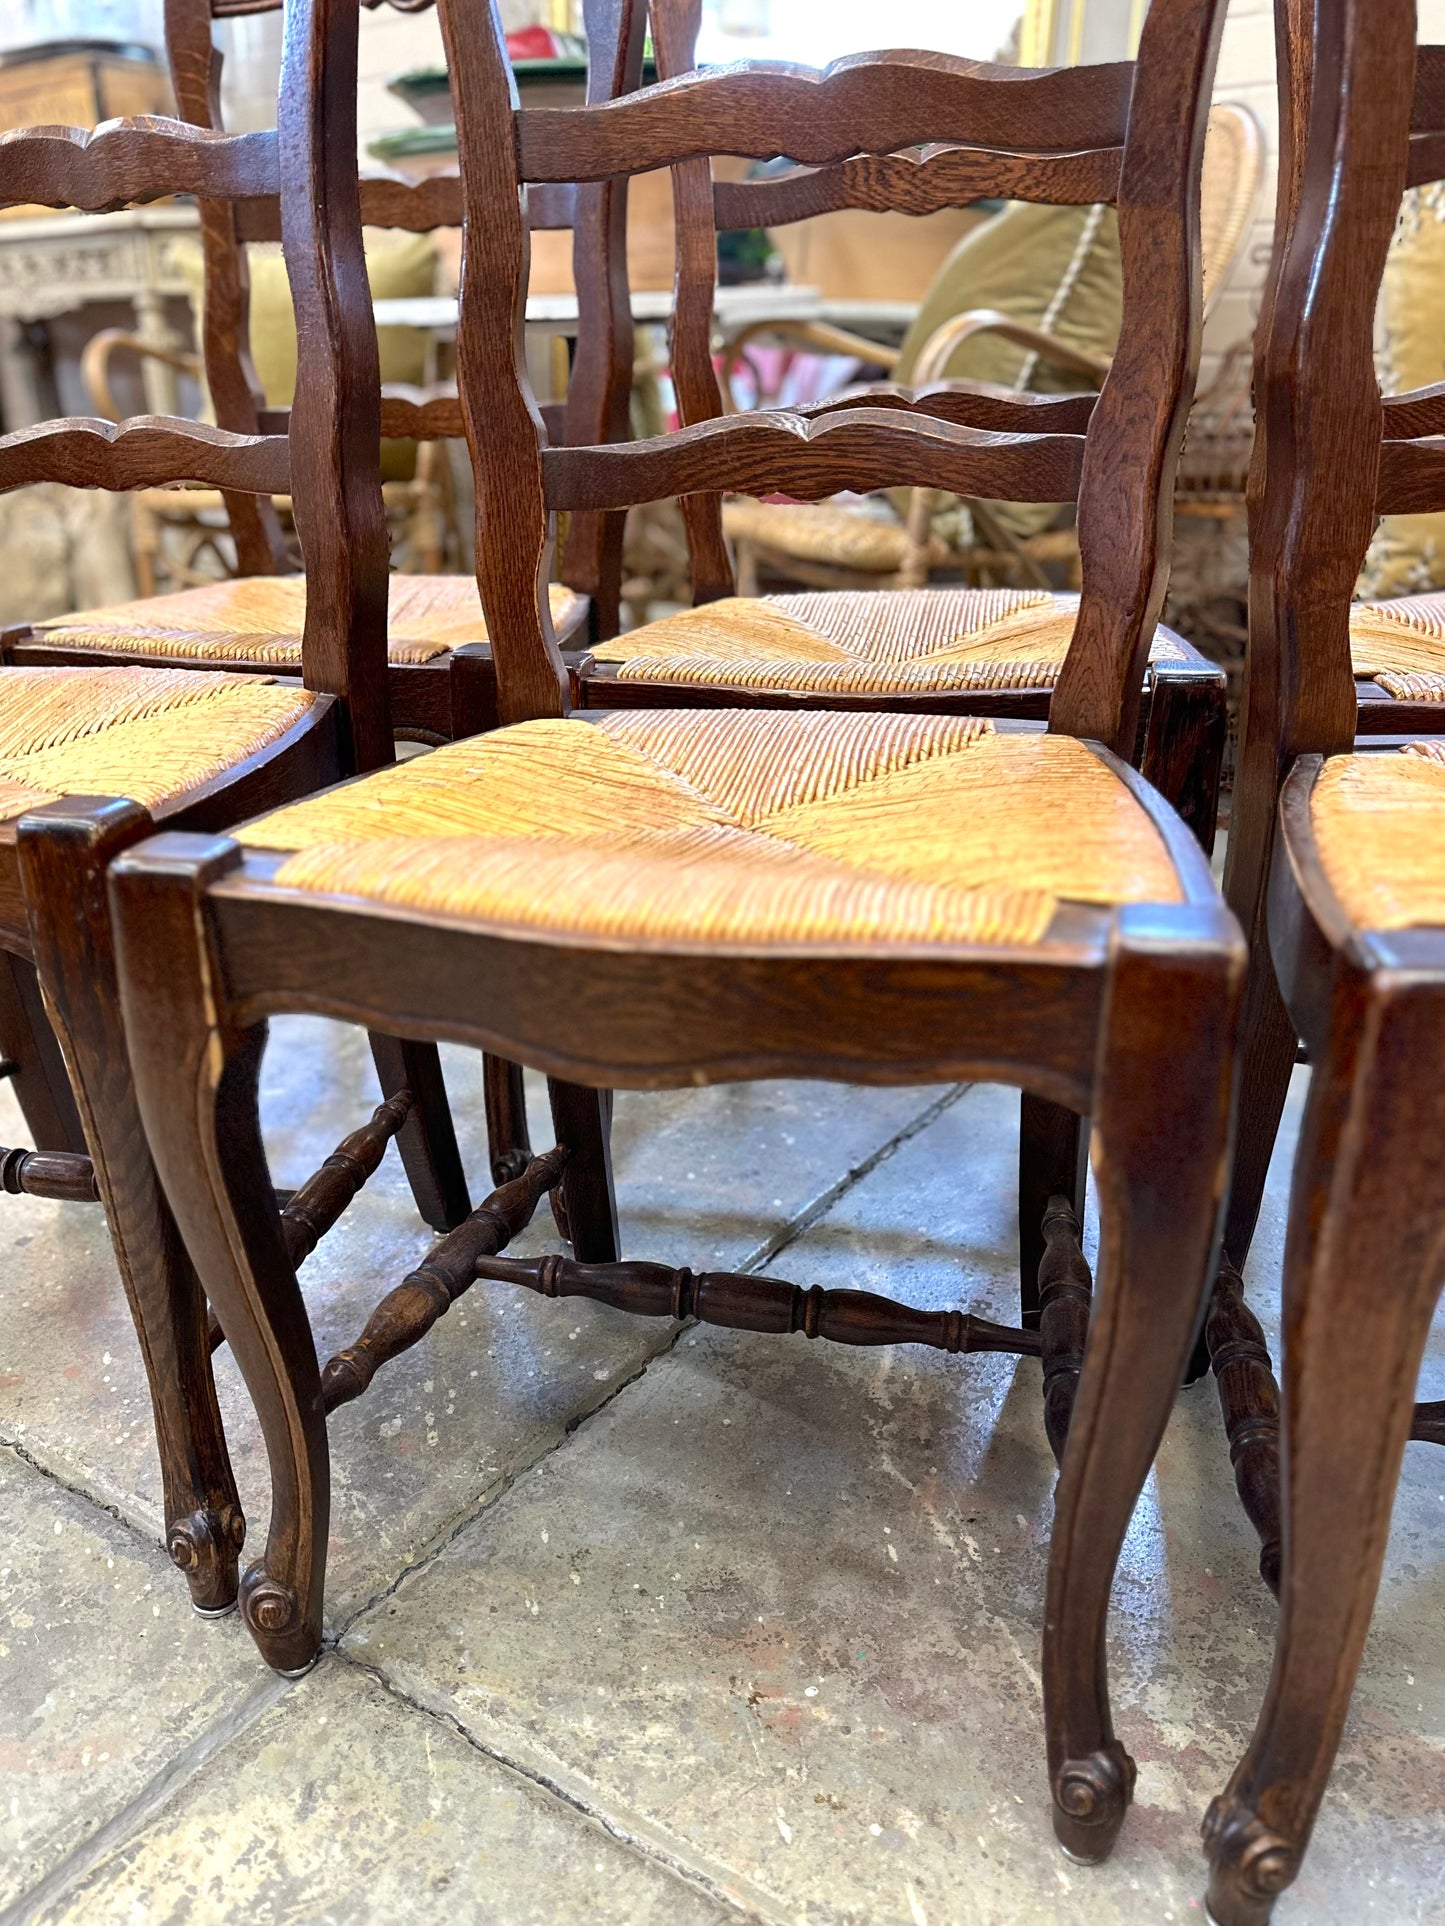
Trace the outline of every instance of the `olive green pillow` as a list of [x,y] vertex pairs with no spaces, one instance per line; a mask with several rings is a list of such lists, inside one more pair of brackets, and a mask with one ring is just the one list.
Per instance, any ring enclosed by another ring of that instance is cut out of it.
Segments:
[[[1017,203],[970,231],[947,257],[904,340],[894,380],[908,386],[925,345],[940,326],[965,310],[996,309],[1088,353],[1109,357],[1115,348],[1122,310],[1122,282],[1116,216],[1112,207],[1056,207]],[[1041,392],[1076,391],[1087,379],[1075,371],[1067,371],[992,333],[959,343],[945,363],[944,375]],[[1045,529],[1058,513],[1055,505],[1015,504],[994,511],[1014,535],[1023,536]]]
[[[1445,333],[1440,324],[1445,301],[1445,182],[1407,191],[1387,261],[1381,292],[1379,372],[1383,391],[1395,394],[1445,380]],[[1370,546],[1356,591],[1359,596],[1378,599],[1445,587],[1445,513],[1384,516]]]
[[[250,281],[249,331],[252,356],[260,386],[269,407],[288,408],[294,396],[297,365],[296,327],[284,260],[279,247],[252,246],[247,250]],[[433,294],[438,250],[430,234],[388,238],[366,249],[368,282],[374,299],[396,299]],[[377,330],[382,383],[422,383],[427,373],[428,334],[422,329],[386,326]],[[178,266],[190,289],[193,308],[198,314],[205,280],[201,248],[197,241],[178,250]],[[409,476],[414,466],[414,444],[390,442],[383,444],[382,474],[389,479]]]

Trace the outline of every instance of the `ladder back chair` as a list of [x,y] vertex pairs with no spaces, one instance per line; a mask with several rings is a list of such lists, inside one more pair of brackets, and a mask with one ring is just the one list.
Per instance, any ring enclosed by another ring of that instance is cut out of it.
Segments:
[[[121,662],[300,673],[308,587],[285,538],[273,497],[228,490],[222,494],[237,561],[238,577],[19,627],[0,638],[0,650],[20,663]],[[494,689],[474,575],[392,574],[388,578],[388,668],[393,726],[401,737],[436,742],[472,733],[495,721]],[[243,201],[200,200],[204,277],[199,356],[218,425],[237,433],[286,436],[288,411],[266,407],[250,352],[248,246],[281,241],[283,219],[273,190]],[[212,42],[212,20],[277,11],[283,0],[166,0],[165,25],[170,71],[181,118],[196,126],[220,132],[220,57]],[[461,225],[460,189],[454,174],[417,181],[362,177],[362,220],[370,226],[417,233]],[[382,435],[423,444],[462,436],[456,390],[393,386],[382,392]],[[589,637],[588,599],[558,581],[551,591],[558,632],[579,646]],[[570,227],[573,203],[563,189],[533,212],[537,225]],[[588,440],[607,438],[590,410]],[[580,539],[573,564],[581,566],[585,544]],[[620,533],[613,572],[620,577]],[[371,8],[389,0],[363,0]]]
[[[1293,424],[1266,464],[1267,443],[1258,444],[1250,482],[1251,543],[1250,652],[1224,889],[1226,897],[1252,943],[1242,1031],[1239,1127],[1221,1270],[1206,1329],[1241,1500],[1261,1540],[1260,1572],[1272,1587],[1279,1582],[1279,1394],[1261,1327],[1245,1299],[1242,1278],[1284,1106],[1303,1031],[1277,971],[1271,937],[1271,876],[1279,866],[1280,794],[1297,758],[1445,737],[1445,693],[1438,593],[1361,604],[1350,599],[1360,568],[1356,534],[1367,542],[1377,514],[1445,508],[1445,384],[1384,398],[1374,380],[1350,420],[1358,441],[1334,478],[1303,446],[1303,429]],[[1326,263],[1338,259],[1301,213],[1316,67],[1314,0],[1276,0],[1281,149],[1274,275],[1290,250],[1296,275],[1313,248]],[[1402,189],[1445,177],[1445,48],[1426,45],[1417,51]],[[1268,405],[1283,408],[1292,380],[1302,386],[1298,409],[1318,406],[1316,384],[1294,371],[1293,315],[1277,322],[1278,376],[1259,363],[1255,389],[1269,376]],[[1340,354],[1349,320],[1330,313],[1319,324],[1323,354]],[[1373,260],[1373,231],[1363,227],[1362,261]],[[1346,678],[1335,647],[1342,631],[1349,649]],[[1261,318],[1260,343],[1273,312],[1270,292]]]
[[[242,1583],[243,1612],[264,1657],[284,1672],[312,1663],[320,1641],[330,1482],[326,1420],[481,1277],[642,1313],[863,1344],[902,1342],[1042,1355],[1048,1436],[1062,1455],[1042,1666],[1055,1827],[1067,1848],[1090,1860],[1109,1852],[1128,1805],[1134,1770],[1110,1723],[1102,1655],[1111,1572],[1193,1343],[1213,1265],[1230,1139],[1233,1041],[1245,953],[1193,836],[1127,762],[1163,582],[1172,476],[1197,354],[1199,165],[1221,0],[1154,0],[1136,64],[1106,72],[1014,73],[929,54],[875,53],[820,72],[751,64],[664,82],[599,107],[519,110],[496,12],[475,0],[442,0],[466,199],[459,386],[478,487],[478,574],[498,672],[502,727],[215,837],[168,834],[126,854],[110,871],[137,1091],[168,1193],[261,1417],[272,1473],[272,1534]],[[809,164],[932,141],[1087,146],[1124,131],[1121,231],[1129,324],[1086,430],[1039,430],[1032,402],[989,429],[941,419],[922,406],[711,421],[633,445],[550,448],[528,390],[520,350],[529,180],[597,181],[722,153],[781,150]],[[550,513],[704,494],[731,483],[814,494],[893,481],[1003,494],[1080,478],[1085,586],[1047,733],[970,716],[684,709],[575,714],[545,602]],[[621,1262],[607,1147],[608,1091],[782,1076],[886,1083],[976,1077],[1019,1085],[1095,1122],[1103,1230],[1094,1320],[1077,1214],[1066,1194],[1048,1204],[1041,1332],[768,1279]],[[383,1299],[359,1338],[320,1368],[256,1126],[256,1035],[271,1012],[321,1009],[350,1020],[482,1045],[548,1074],[557,1138]],[[516,1264],[497,1253],[554,1188],[573,1254]]]
[[[47,481],[112,491],[191,480],[261,502],[289,490],[313,582],[302,645],[304,680],[163,665],[0,666],[0,1046],[35,1147],[0,1150],[0,1188],[15,1193],[103,1203],[147,1367],[163,1470],[167,1543],[201,1609],[233,1607],[242,1522],[212,1386],[205,1300],[147,1153],[125,1046],[104,875],[108,861],[159,823],[211,831],[393,757],[385,675],[385,532],[377,483],[378,381],[351,176],[335,157],[355,147],[355,0],[294,0],[288,13],[281,130],[231,137],[159,116],[110,122],[94,130],[45,126],[0,135],[0,204],[56,203],[90,211],[192,191],[212,206],[281,196],[301,333],[302,378],[288,433],[246,433],[164,417],[56,420],[0,437],[0,489]],[[286,1205],[299,1252],[314,1243],[330,1191],[396,1135],[422,1216],[439,1231],[465,1217],[470,1206],[433,1046],[377,1035],[372,1042],[385,1100],[368,1135]]]
[[[873,588],[739,598],[723,525],[721,491],[682,502],[690,550],[694,607],[608,639],[574,666],[574,701],[584,709],[712,704],[1045,718],[1074,624],[1078,596],[1039,589]],[[696,427],[726,414],[712,355],[717,230],[787,223],[843,207],[922,214],[987,196],[1082,206],[1119,203],[1129,62],[1089,69],[1098,104],[1086,120],[1038,128],[1036,146],[1002,128],[997,151],[944,135],[887,155],[830,153],[825,135],[789,171],[753,182],[714,182],[707,156],[673,169],[677,267],[670,361],[681,421]],[[1137,739],[1125,749],[1212,848],[1226,721],[1224,673],[1170,630],[1155,628]],[[897,408],[992,431],[1083,434],[1095,403],[1095,393],[1044,395],[944,379],[908,392],[882,383],[853,389],[797,411],[807,421],[859,406]],[[650,17],[659,74],[680,81],[693,67],[701,0],[651,0]],[[1023,78],[1030,69],[986,70]],[[767,159],[757,138],[748,155]],[[1075,498],[1067,482],[1057,499]]]
[[[1402,193],[1423,165],[1439,172],[1445,49],[1414,46],[1414,0],[1291,0],[1279,9],[1281,69],[1309,64],[1310,95],[1298,108],[1281,176],[1279,240],[1256,351],[1258,426],[1251,490],[1253,548],[1245,754],[1257,809],[1273,775],[1275,824],[1268,855],[1267,915],[1251,970],[1269,977],[1314,1065],[1294,1166],[1284,1263],[1284,1391],[1281,1463],[1264,1465],[1250,1444],[1256,1498],[1275,1474],[1279,1610],[1272,1678],[1249,1749],[1205,1821],[1210,1915],[1222,1926],[1264,1926],[1280,1893],[1297,1877],[1341,1737],[1384,1561],[1393,1500],[1407,1440],[1445,1444],[1445,1404],[1414,1403],[1420,1364],[1445,1273],[1445,1208],[1439,1185],[1445,1119],[1445,743],[1438,735],[1394,744],[1363,734],[1350,596],[1381,505],[1407,497],[1443,507],[1439,391],[1381,400],[1373,359],[1374,306]],[[1272,1434],[1275,1398],[1263,1345],[1236,1344],[1230,1370],[1255,1379],[1254,1431]]]

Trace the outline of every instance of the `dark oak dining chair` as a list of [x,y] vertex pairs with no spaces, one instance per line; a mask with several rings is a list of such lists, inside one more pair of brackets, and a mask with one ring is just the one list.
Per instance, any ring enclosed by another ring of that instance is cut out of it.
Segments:
[[[0,490],[42,481],[116,490],[190,480],[263,500],[289,490],[312,581],[299,680],[160,665],[0,666],[0,1049],[35,1146],[0,1150],[0,1189],[103,1205],[146,1363],[162,1462],[166,1541],[202,1610],[233,1607],[243,1523],[214,1395],[205,1297],[167,1207],[144,1139],[122,1027],[104,872],[109,860],[158,824],[209,832],[393,758],[385,648],[386,535],[379,492],[377,355],[359,241],[355,183],[355,0],[292,0],[287,16],[281,130],[231,137],[160,117],[111,122],[94,131],[52,126],[0,134],[0,204],[59,203],[91,211],[190,191],[212,206],[282,196],[286,248],[301,326],[301,379],[287,434],[248,433],[152,415],[119,423],[68,417],[0,437]],[[423,1219],[442,1231],[471,1208],[434,1047],[377,1034],[372,1043],[385,1100],[368,1138],[351,1144],[285,1206],[301,1245],[323,1215],[319,1202],[396,1135]]]
[[[1044,719],[1072,631],[1078,596],[1040,589],[866,588],[739,597],[723,527],[722,494],[716,490],[684,499],[695,607],[612,637],[575,664],[573,690],[579,707],[672,706],[697,702]],[[677,265],[669,360],[681,421],[696,426],[728,412],[711,354],[719,230],[780,226],[843,208],[918,216],[992,196],[1027,202],[1114,206],[1119,197],[1130,62],[1094,68],[1094,96],[1087,122],[1053,128],[1039,145],[992,153],[967,140],[937,140],[888,155],[835,152],[826,127],[794,166],[751,181],[714,181],[707,156],[690,160],[673,170]],[[1224,671],[1161,624],[1152,636],[1133,758],[1212,849],[1226,724]],[[797,411],[806,420],[855,406],[906,408],[987,430],[1083,433],[1096,403],[1097,370],[1078,394],[1037,394],[961,380],[929,381],[915,393],[885,383],[867,384]],[[651,0],[649,15],[659,74],[678,79],[693,69],[702,0]],[[753,159],[771,159],[755,139],[746,150]],[[1026,73],[974,63],[979,73]]]
[[[848,1342],[1042,1354],[1048,1435],[1062,1458],[1045,1618],[1043,1675],[1054,1824],[1067,1849],[1092,1861],[1113,1847],[1135,1771],[1109,1720],[1103,1638],[1113,1566],[1195,1336],[1215,1255],[1230,1141],[1233,1042],[1245,952],[1193,835],[1127,761],[1163,586],[1173,471],[1197,358],[1199,165],[1223,0],[1154,0],[1135,64],[1119,72],[1000,72],[936,55],[876,53],[818,73],[752,64],[671,80],[594,108],[519,110],[496,12],[475,0],[443,0],[466,211],[459,386],[477,483],[479,581],[497,667],[503,726],[215,837],[168,833],[125,855],[110,872],[136,1086],[165,1187],[260,1415],[273,1480],[270,1539],[241,1583],[244,1617],[269,1664],[288,1673],[311,1664],[320,1648],[329,1497],[328,1418],[481,1277],[656,1315]],[[712,421],[630,446],[548,446],[520,357],[529,180],[601,181],[741,150],[825,159],[947,140],[987,151],[1100,145],[1118,132],[1125,322],[1112,370],[1083,430],[1038,433],[1031,409],[990,430],[939,419],[925,405]],[[1079,489],[1082,603],[1046,730],[967,716],[710,708],[575,713],[544,597],[551,514],[706,493],[731,483],[810,496],[891,482],[997,495]],[[1061,1194],[1043,1210],[1042,1331],[767,1279],[620,1262],[606,1129],[611,1091],[761,1078],[1008,1082],[1094,1120],[1102,1231],[1094,1314],[1076,1211]],[[271,1013],[320,1009],[349,1020],[484,1046],[548,1074],[557,1138],[385,1297],[357,1339],[320,1368],[256,1121],[257,1040]],[[552,1190],[573,1251],[522,1264],[497,1254]]]
[[[1242,1279],[1292,1073],[1304,1034],[1281,987],[1270,939],[1270,877],[1276,866],[1280,792],[1295,758],[1445,735],[1445,653],[1431,640],[1441,596],[1427,593],[1377,602],[1351,602],[1360,564],[1352,539],[1303,547],[1334,485],[1344,501],[1369,485],[1371,502],[1356,511],[1367,540],[1377,514],[1425,512],[1445,499],[1440,453],[1445,426],[1445,384],[1360,403],[1358,446],[1330,478],[1313,451],[1291,455],[1305,473],[1298,483],[1278,450],[1268,472],[1259,453],[1251,482],[1251,661],[1243,710],[1224,882],[1225,897],[1252,941],[1242,1034],[1238,1138],[1221,1268],[1206,1328],[1239,1495],[1261,1541],[1260,1571],[1276,1588],[1280,1569],[1279,1394],[1262,1328],[1247,1302]],[[1276,32],[1281,141],[1274,274],[1279,272],[1287,241],[1297,252],[1325,244],[1307,229],[1298,241],[1315,73],[1314,0],[1276,0]],[[1403,186],[1445,178],[1445,47],[1421,46],[1417,51]],[[1296,485],[1309,511],[1282,533],[1275,520]],[[1347,649],[1348,691],[1329,644],[1343,622]],[[1330,315],[1322,326],[1327,351],[1345,334],[1347,322]],[[1287,396],[1293,375],[1285,358],[1276,393]]]
[[[1308,67],[1311,84],[1284,155],[1276,264],[1257,339],[1248,682],[1241,767],[1257,811],[1274,788],[1271,833],[1257,858],[1269,871],[1254,974],[1269,970],[1291,1031],[1303,1035],[1314,1067],[1294,1164],[1284,1265],[1283,1425],[1279,1488],[1279,1616],[1270,1686],[1249,1749],[1205,1821],[1210,1913],[1220,1926],[1262,1926],[1300,1868],[1344,1725],[1382,1570],[1395,1490],[1408,1439],[1445,1443],[1445,1404],[1415,1404],[1419,1367],[1445,1272],[1445,1208],[1439,1188],[1445,1117],[1445,739],[1428,736],[1370,747],[1351,654],[1351,594],[1379,509],[1403,499],[1445,509],[1444,398],[1438,389],[1381,401],[1373,359],[1374,306],[1403,190],[1423,164],[1440,169],[1442,49],[1416,49],[1414,0],[1293,0],[1281,13],[1281,69]],[[1246,1060],[1241,1105],[1252,1099]]]
[[[238,572],[230,579],[12,628],[0,637],[0,657],[24,663],[146,663],[300,674],[308,585],[283,530],[274,497],[228,490],[222,494]],[[434,743],[473,733],[495,721],[494,688],[474,576],[394,573],[388,575],[388,675],[392,725],[400,737]],[[237,434],[286,436],[288,410],[266,407],[250,351],[248,248],[282,240],[281,210],[273,184],[244,200],[201,199],[199,211],[205,286],[199,319],[200,362],[218,425]],[[165,33],[171,79],[181,118],[198,127],[220,132],[220,57],[212,42],[212,20],[278,11],[283,0],[166,0]],[[454,174],[417,181],[363,176],[360,189],[363,221],[369,226],[420,234],[461,224],[460,187]],[[454,389],[390,386],[382,391],[382,436],[412,443],[461,437],[460,407]],[[564,640],[581,647],[592,632],[588,597],[559,581],[552,588],[553,617]],[[534,226],[570,228],[576,196],[563,187],[533,209]],[[614,605],[621,568],[619,531],[605,554],[592,558],[592,572]],[[594,385],[577,397],[586,440],[607,439]],[[594,297],[584,334],[613,325]],[[586,540],[581,534],[571,558],[574,572],[586,565]],[[362,0],[370,8],[389,0]]]

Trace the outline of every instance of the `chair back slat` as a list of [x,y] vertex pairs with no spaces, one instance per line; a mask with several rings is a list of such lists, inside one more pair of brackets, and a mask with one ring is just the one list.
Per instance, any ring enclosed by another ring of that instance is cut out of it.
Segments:
[[1445,511],[1445,440],[1437,429],[1431,438],[1411,439],[1387,439],[1382,442],[1375,508],[1378,514],[1432,514]]
[[[1224,0],[1153,0],[1136,62],[1068,71],[1022,70],[909,52],[854,57],[821,73],[759,64],[668,77],[669,59],[692,59],[693,0],[654,0],[653,25],[662,81],[597,107],[518,110],[495,6],[488,35],[471,0],[440,0],[459,126],[467,233],[462,299],[461,384],[485,538],[479,545],[479,575],[507,718],[555,712],[563,681],[540,591],[548,508],[607,509],[667,495],[716,502],[723,488],[817,496],[890,484],[935,487],[996,499],[1079,500],[1084,576],[1083,610],[1054,704],[1052,725],[1132,751],[1148,644],[1164,597],[1173,465],[1192,393],[1198,343],[1200,166]],[[917,171],[920,150],[939,143],[1078,165],[1077,156],[1112,149],[1124,263],[1124,313],[1114,367],[1099,397],[917,396],[868,389],[828,408],[722,419],[710,354],[682,367],[684,305],[698,309],[686,334],[706,347],[713,299],[715,206],[709,156],[781,157],[802,168],[829,169],[900,155]],[[526,192],[532,179],[607,179],[672,167],[679,229],[673,371],[684,428],[672,436],[620,447],[546,449],[516,347],[523,309]],[[680,187],[694,168],[708,190],[692,205]],[[715,591],[693,547],[699,597]],[[694,262],[688,233],[706,236]]]
[[[1061,154],[1123,142],[1135,64],[1127,62],[1073,69],[1012,69],[932,52],[894,51],[846,57],[823,70],[750,62],[684,74],[595,108],[529,109],[518,129],[519,165],[526,181],[602,179],[623,172],[635,174],[723,153],[764,160],[780,155],[810,167],[840,162],[862,153],[879,153],[943,142],[1013,153]],[[654,38],[674,7],[669,0],[655,9]]]
[[266,131],[234,136],[180,128],[176,121],[152,115],[108,121],[93,129],[66,127],[21,128],[0,133],[0,171],[4,171],[4,205],[37,204],[93,212],[149,203],[181,191],[236,199],[276,194],[279,183],[276,136]]
[[807,419],[864,406],[927,417],[1007,435],[1051,434],[1084,436],[1087,432],[1097,398],[1093,391],[1052,394],[1013,390],[980,381],[957,385],[945,382],[907,389],[882,383],[869,384],[799,406],[793,412]]
[[206,424],[165,417],[140,416],[117,423],[89,417],[58,418],[0,436],[0,492],[44,482],[117,491],[187,482],[266,495],[286,492],[291,484],[289,449],[285,437],[270,435],[243,436]]
[[1145,665],[1167,586],[1172,530],[1174,471],[1191,404],[1198,361],[1201,305],[1200,186],[1208,103],[1225,10],[1207,0],[1153,0],[1141,32],[1117,203],[1123,302],[1117,347],[1091,420],[1078,500],[1081,594],[1078,622],[1050,706],[1050,729],[1100,740],[1126,758],[1133,752]]
[[998,153],[978,148],[933,146],[911,154],[858,156],[829,167],[799,168],[769,179],[713,184],[714,224],[719,231],[781,226],[844,210],[928,215],[988,197],[1056,205],[1089,205],[1116,199],[1122,151],[1118,145],[1064,155]]
[[686,495],[703,487],[752,493],[779,490],[801,499],[819,500],[843,487],[934,486],[988,499],[1071,499],[1077,494],[1086,438],[1068,434],[999,435],[927,417],[855,407],[812,418],[786,411],[759,411],[740,418],[707,422],[647,441],[603,447],[545,449],[542,461],[548,499],[556,509],[610,508]]

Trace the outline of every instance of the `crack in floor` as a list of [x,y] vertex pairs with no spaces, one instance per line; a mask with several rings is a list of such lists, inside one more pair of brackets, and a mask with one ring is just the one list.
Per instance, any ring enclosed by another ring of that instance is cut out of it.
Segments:
[[[624,1829],[614,1820],[547,1776],[483,1745],[455,1719],[414,1699],[340,1645],[359,1619],[394,1595],[405,1580],[433,1563],[475,1522],[648,1372],[653,1363],[670,1355],[697,1320],[686,1320],[641,1364],[586,1410],[574,1414],[554,1441],[488,1491],[324,1638],[321,1652],[374,1679],[392,1698],[460,1735],[478,1755],[537,1786],[595,1824],[625,1847],[757,1926],[783,1926],[783,1914],[747,1908],[712,1879],[656,1843]],[[251,1698],[203,1732],[147,1782],[146,1786],[45,1876],[0,1913],[0,1926],[23,1926],[44,1906],[76,1887],[133,1835],[229,1744],[238,1740],[296,1684],[271,1674]],[[868,1155],[814,1197],[737,1264],[741,1274],[755,1273],[804,1236],[857,1186],[962,1099],[971,1085],[952,1085]],[[14,1440],[0,1439],[3,1445],[48,1481],[110,1516],[151,1550],[164,1548],[117,1507],[55,1473]]]

